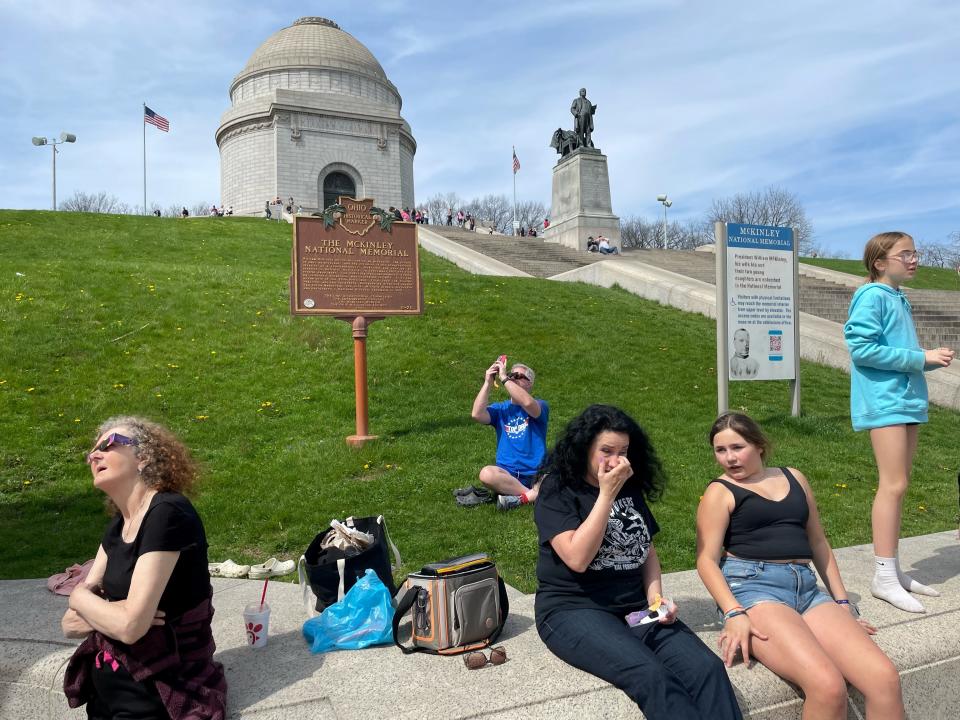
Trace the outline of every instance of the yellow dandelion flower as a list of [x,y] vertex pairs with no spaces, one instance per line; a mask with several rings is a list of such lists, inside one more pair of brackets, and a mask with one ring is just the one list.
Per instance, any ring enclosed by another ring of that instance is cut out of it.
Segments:
[[261,407],[264,408],[270,407],[273,405],[272,401],[264,401],[261,403]]
[[918,510],[922,512],[926,512],[926,508],[925,506],[921,504],[922,505],[918,505]]
[[210,352],[211,355],[216,355],[218,351],[212,350]]
[[25,480],[24,482],[23,480],[23,485],[28,485],[32,484],[32,481],[30,480]]
[[116,383],[112,386],[116,389],[122,389],[124,386],[124,384],[122,383]]
[[171,363],[168,363],[167,366],[168,368],[175,369],[179,368],[179,365]]
[[35,389],[35,387],[28,387],[27,389],[26,387],[26,392],[33,392]]
[[363,469],[365,470],[369,469],[370,466],[369,463],[365,463],[367,464],[364,464]]
[[196,420],[201,421],[208,419],[208,415],[198,415],[194,417]]
[[74,423],[79,423],[81,422],[81,418],[74,418]]

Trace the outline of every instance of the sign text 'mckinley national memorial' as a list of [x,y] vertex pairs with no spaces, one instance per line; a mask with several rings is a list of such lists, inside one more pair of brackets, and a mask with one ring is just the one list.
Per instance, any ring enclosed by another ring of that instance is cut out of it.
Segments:
[[377,316],[422,314],[422,307],[417,234],[415,223],[395,221],[388,211],[374,208],[372,200],[340,197],[339,203],[328,208],[319,216],[295,216],[291,286],[291,310],[294,315]]

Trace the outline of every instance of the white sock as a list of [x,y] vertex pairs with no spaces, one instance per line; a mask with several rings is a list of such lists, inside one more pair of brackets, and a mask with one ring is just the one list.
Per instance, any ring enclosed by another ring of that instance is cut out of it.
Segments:
[[895,562],[898,580],[901,586],[908,591],[914,593],[932,597],[938,597],[942,594],[935,589],[918,582],[901,570],[899,558],[897,555]]
[[923,605],[909,594],[901,585],[897,573],[896,559],[875,556],[875,574],[871,584],[871,591],[874,596],[891,604],[900,609],[908,612],[919,613],[925,612]]

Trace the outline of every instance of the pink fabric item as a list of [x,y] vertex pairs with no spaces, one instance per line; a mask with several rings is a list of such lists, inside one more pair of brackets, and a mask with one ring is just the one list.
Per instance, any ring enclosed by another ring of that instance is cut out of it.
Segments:
[[91,559],[80,565],[74,564],[64,572],[53,575],[47,581],[47,586],[50,591],[59,595],[69,596],[74,588],[82,582],[87,576],[95,560]]

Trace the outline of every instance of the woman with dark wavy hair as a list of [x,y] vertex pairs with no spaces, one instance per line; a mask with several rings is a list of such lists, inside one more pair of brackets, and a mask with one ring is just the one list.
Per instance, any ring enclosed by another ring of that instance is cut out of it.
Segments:
[[593,404],[570,422],[545,461],[545,475],[534,513],[539,535],[538,584],[535,607],[537,629],[547,648],[565,662],[603,679],[624,691],[640,708],[648,720],[736,720],[742,717],[722,662],[677,617],[676,605],[661,597],[661,568],[652,540],[659,528],[646,503],[658,499],[665,485],[665,475],[646,434],[632,418],[616,407]]
[[182,494],[191,488],[198,472],[188,450],[168,429],[140,417],[113,417],[99,428],[93,449],[86,456],[95,487],[106,494],[108,508],[116,512],[104,535],[89,575],[72,593],[61,626],[66,637],[85,638],[68,664],[63,687],[71,708],[86,704],[89,719],[186,717],[222,720],[225,713],[226,684],[221,664],[213,662],[211,586],[207,562],[207,544],[203,525],[191,502]]

